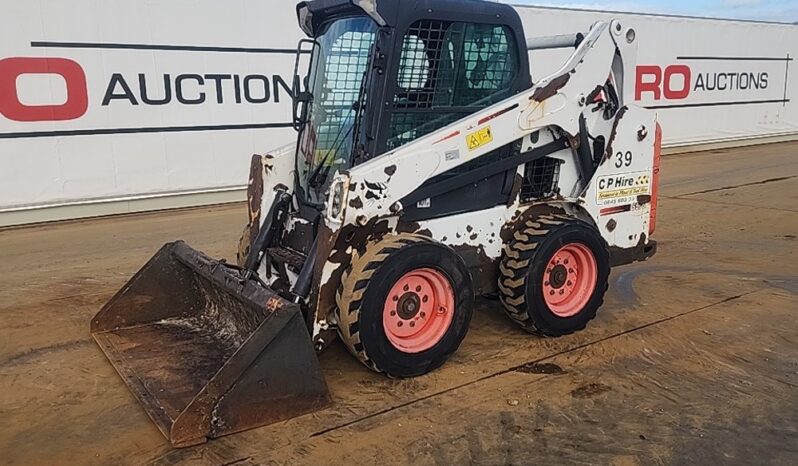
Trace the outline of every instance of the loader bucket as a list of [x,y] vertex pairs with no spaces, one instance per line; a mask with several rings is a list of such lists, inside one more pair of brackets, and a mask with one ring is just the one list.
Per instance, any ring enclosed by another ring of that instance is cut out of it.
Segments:
[[300,308],[254,280],[242,280],[240,271],[210,258],[180,241],[164,245],[150,260],[94,317],[91,327],[93,337],[158,428],[175,447],[194,445],[219,436],[277,422],[320,409],[329,404],[329,395]]

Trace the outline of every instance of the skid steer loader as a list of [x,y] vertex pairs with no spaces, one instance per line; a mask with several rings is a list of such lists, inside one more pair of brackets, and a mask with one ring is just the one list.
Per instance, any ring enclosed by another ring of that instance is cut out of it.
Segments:
[[[584,33],[527,39],[518,14],[511,6],[474,0],[314,0],[297,5],[299,25],[308,37],[299,43],[296,70],[302,84],[293,99],[297,143],[252,159],[248,191],[249,222],[241,239],[238,265],[212,259],[179,241],[166,245],[105,305],[92,321],[92,335],[153,420],[174,446],[192,445],[218,436],[282,420],[325,407],[331,400],[315,355],[339,336],[349,351],[367,367],[394,377],[420,376],[442,365],[457,349],[469,328],[474,295],[498,295],[510,320],[533,334],[554,337],[582,330],[601,306],[611,267],[647,258],[653,254],[661,132],[654,113],[632,106],[631,72],[636,60],[636,31],[616,21],[595,23]],[[528,50],[571,48],[570,57],[550,76],[531,82]]]

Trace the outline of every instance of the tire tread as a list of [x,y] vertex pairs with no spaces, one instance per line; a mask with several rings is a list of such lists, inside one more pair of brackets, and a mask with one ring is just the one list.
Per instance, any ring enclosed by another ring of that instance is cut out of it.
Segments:
[[363,255],[354,250],[349,266],[344,271],[336,296],[336,307],[335,311],[338,324],[339,336],[349,351],[366,366],[377,372],[384,372],[367,354],[360,338],[359,324],[362,300],[370,279],[388,257],[394,252],[409,244],[427,242],[433,242],[430,238],[421,235],[405,233],[393,236],[387,236],[377,243],[370,243]]
[[[529,269],[529,264],[534,263],[538,247],[554,230],[580,221],[574,217],[553,213],[541,215],[532,220],[525,221],[519,230],[514,233],[512,240],[505,244],[504,251],[499,267],[499,277],[498,281],[499,297],[507,315],[521,326],[527,332],[544,337],[559,336],[559,333],[553,333],[539,327],[526,310],[526,292]],[[593,316],[573,331],[582,330]],[[603,304],[604,293],[602,292],[598,308]],[[603,292],[608,288],[605,282]]]

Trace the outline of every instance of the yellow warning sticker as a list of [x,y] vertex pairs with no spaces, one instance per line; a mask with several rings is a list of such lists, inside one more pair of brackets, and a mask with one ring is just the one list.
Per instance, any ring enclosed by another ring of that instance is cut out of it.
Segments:
[[474,150],[487,144],[493,141],[492,131],[491,131],[490,125],[473,132],[466,135],[467,144],[469,150]]

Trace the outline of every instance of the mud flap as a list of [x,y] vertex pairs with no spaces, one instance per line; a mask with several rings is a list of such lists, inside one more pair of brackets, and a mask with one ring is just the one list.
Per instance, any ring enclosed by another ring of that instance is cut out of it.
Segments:
[[276,422],[321,409],[330,403],[328,390],[299,307],[253,280],[242,280],[239,270],[214,260],[179,241],[164,245],[150,260],[94,317],[90,328],[93,337],[159,429],[175,447],[194,445],[216,437]]

